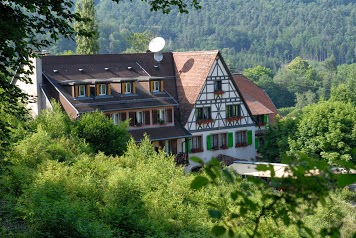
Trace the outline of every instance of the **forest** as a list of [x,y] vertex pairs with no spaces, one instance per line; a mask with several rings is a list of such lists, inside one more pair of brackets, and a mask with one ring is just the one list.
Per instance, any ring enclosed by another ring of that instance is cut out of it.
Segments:
[[[99,34],[100,53],[121,53],[131,47],[127,39],[132,33],[150,32],[155,36],[160,36],[166,39],[167,44],[163,51],[211,50],[216,49],[221,50],[228,63],[229,67],[235,72],[242,72],[245,68],[249,68],[259,65],[270,68],[275,72],[284,64],[289,62],[298,56],[306,60],[323,61],[334,54],[336,65],[356,63],[356,30],[355,26],[356,12],[356,3],[351,0],[260,0],[253,1],[233,0],[205,0],[201,1],[202,8],[198,10],[192,9],[187,14],[172,10],[168,15],[160,12],[152,12],[145,2],[139,2],[121,1],[117,4],[111,0],[96,1],[95,8]],[[74,41],[61,40],[48,50],[55,54],[70,50],[75,51],[75,45]]]

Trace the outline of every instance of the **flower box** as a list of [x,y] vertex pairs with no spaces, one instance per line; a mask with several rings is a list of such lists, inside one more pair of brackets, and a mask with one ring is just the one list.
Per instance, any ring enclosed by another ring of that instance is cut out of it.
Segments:
[[218,146],[214,146],[210,149],[213,150],[218,150],[220,148]]
[[228,146],[227,145],[223,145],[219,148],[224,149],[228,149]]
[[212,119],[200,119],[202,120],[198,120],[197,122],[199,125],[204,124],[209,124],[214,122],[214,120]]
[[245,147],[249,145],[245,142],[238,142],[240,143],[236,143],[235,147]]
[[233,116],[231,117],[226,118],[226,121],[231,122],[240,120],[245,117],[241,116]]
[[215,90],[214,93],[216,95],[221,95],[225,93],[223,90]]
[[190,151],[190,153],[197,153],[205,151],[203,149],[203,148],[192,148]]

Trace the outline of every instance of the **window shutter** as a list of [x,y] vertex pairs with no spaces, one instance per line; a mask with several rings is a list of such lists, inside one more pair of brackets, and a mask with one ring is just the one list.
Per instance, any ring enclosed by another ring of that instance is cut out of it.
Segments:
[[247,143],[249,145],[253,144],[252,143],[252,130],[251,130],[247,131],[248,140]]
[[136,93],[136,82],[133,82],[132,85],[132,93]]
[[158,122],[158,110],[152,110],[152,122],[153,124],[157,124]]
[[100,91],[100,84],[96,84],[95,86],[96,90],[96,96],[99,96],[100,92],[99,89]]
[[266,125],[268,122],[268,115],[263,115],[263,121]]
[[125,83],[121,83],[121,94],[124,94],[125,92]]
[[129,120],[130,118],[129,126],[133,127],[135,124],[135,112],[129,112]]
[[75,87],[75,88],[74,92],[75,90],[74,95],[75,93],[74,97],[78,97],[79,91],[78,93],[79,89],[79,86],[77,85],[73,87]]
[[90,85],[87,85],[86,88],[86,93],[87,97],[90,97]]
[[168,110],[167,108],[167,122],[172,122],[173,120],[172,119],[172,115],[173,111],[170,107]]
[[153,92],[154,88],[153,89],[154,85],[154,82],[152,81],[150,81],[150,92]]
[[206,140],[207,138],[207,150],[211,150],[211,135],[207,135]]
[[144,115],[145,119],[144,117],[145,121],[144,119],[145,125],[150,125],[150,111],[144,111],[145,117]]
[[164,91],[164,87],[163,80],[161,80],[160,83],[160,91],[163,92]]
[[259,142],[258,138],[255,138],[255,149],[259,149]]
[[191,138],[188,138],[187,143],[187,153],[190,153],[191,147]]
[[111,95],[111,84],[107,84],[107,95]]
[[228,147],[233,147],[233,132],[229,132],[228,135]]

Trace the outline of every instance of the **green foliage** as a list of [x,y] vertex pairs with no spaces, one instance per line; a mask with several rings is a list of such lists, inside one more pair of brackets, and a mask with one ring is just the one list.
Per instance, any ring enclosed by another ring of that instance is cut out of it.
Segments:
[[[259,165],[258,169],[264,171],[270,171],[272,177],[269,183],[257,178],[250,177],[243,179],[226,169],[221,169],[215,159],[205,165],[202,175],[195,177],[191,184],[192,189],[202,189],[206,187],[216,187],[221,189],[221,199],[217,202],[209,202],[208,212],[211,219],[217,222],[212,229],[212,233],[218,236],[226,234],[230,236],[245,237],[313,237],[329,235],[333,237],[339,237],[341,233],[345,236],[356,232],[351,231],[354,227],[352,215],[355,210],[355,207],[348,211],[348,205],[329,199],[329,189],[335,185],[332,181],[335,178],[326,162],[308,159],[305,155],[300,155],[287,161],[289,165],[285,171],[287,175],[283,178],[274,177],[273,166]],[[227,191],[223,189],[228,183],[234,190]],[[347,219],[344,218],[347,213]]]
[[82,115],[80,119],[76,121],[76,132],[79,137],[83,138],[93,147],[96,152],[101,151],[108,155],[122,155],[126,148],[126,144],[129,138],[129,135],[127,131],[127,124],[123,123],[119,125],[115,125],[110,119],[100,112],[95,112]]
[[290,141],[291,152],[302,151],[311,156],[319,156],[324,159],[329,163],[335,165],[341,165],[345,162],[351,162],[356,163],[355,158],[352,158],[352,149],[356,147],[356,111],[354,106],[340,102],[323,102],[306,107],[299,123],[297,132],[294,139]]
[[[356,18],[354,10],[356,2],[350,1],[346,4],[340,1],[287,1],[283,0],[273,1],[253,1],[233,0],[215,1],[207,0],[201,3],[202,8],[198,11],[189,11],[188,15],[179,14],[176,9],[172,9],[172,14],[167,15],[158,13],[153,15],[145,2],[136,1],[134,9],[131,2],[120,1],[119,5],[113,4],[111,0],[101,0],[96,6],[100,31],[110,37],[101,38],[101,46],[108,46],[117,43],[121,45],[114,47],[106,47],[101,49],[101,53],[117,53],[125,50],[126,41],[122,41],[117,34],[121,34],[124,29],[137,32],[143,32],[148,29],[158,35],[163,36],[168,41],[172,42],[171,47],[173,51],[203,50],[221,49],[231,68],[240,73],[246,68],[250,68],[259,65],[270,68],[275,72],[284,64],[288,63],[297,56],[307,59],[322,61],[334,55],[337,64],[350,63],[355,62],[355,44],[354,27],[352,20]],[[192,27],[199,23],[199,27]],[[186,1],[187,6],[191,2]],[[188,7],[187,10],[194,9]]]
[[[96,155],[75,153],[71,148],[67,149],[76,155],[72,160],[63,162],[53,159],[49,156],[42,155],[35,167],[27,163],[26,157],[16,155],[22,144],[15,148],[9,160],[12,164],[7,167],[7,175],[1,178],[1,196],[4,202],[13,203],[15,215],[26,221],[27,237],[176,237],[210,237],[210,229],[213,223],[208,219],[207,206],[198,205],[197,201],[206,203],[219,199],[219,192],[215,189],[204,189],[200,191],[191,191],[189,187],[193,177],[184,175],[182,168],[177,168],[172,157],[167,156],[162,150],[158,154],[147,137],[138,146],[132,139],[129,143],[128,150],[121,158],[108,157],[101,153]],[[43,150],[48,150],[47,142],[38,141]],[[17,184],[18,193],[12,192],[16,185],[10,181],[23,181]]]
[[126,49],[124,53],[143,53],[147,51],[148,49],[149,42],[154,38],[154,34],[151,31],[147,30],[141,33],[131,33],[131,34],[127,39],[128,44],[131,46],[130,48]]
[[74,29],[79,32],[84,30],[92,34],[88,36],[76,35],[76,41],[77,46],[76,53],[79,54],[97,54],[99,50],[99,36],[98,27],[96,23],[95,17],[94,0],[80,0],[76,2],[76,8],[75,6],[76,13],[82,18],[86,21],[77,21],[74,25]]
[[254,82],[258,84],[259,81],[266,80],[272,80],[273,76],[272,70],[268,68],[267,68],[259,65],[252,68],[248,68],[243,71],[243,74],[248,78]]
[[289,151],[289,140],[293,138],[296,131],[298,123],[298,119],[288,118],[278,118],[274,124],[269,125],[266,129],[264,136],[266,142],[261,149],[263,160],[270,162],[281,162],[282,158],[285,156],[287,151]]

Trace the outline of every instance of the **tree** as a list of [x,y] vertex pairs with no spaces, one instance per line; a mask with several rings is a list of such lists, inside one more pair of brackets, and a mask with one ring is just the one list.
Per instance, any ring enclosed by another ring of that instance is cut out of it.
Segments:
[[270,79],[272,82],[273,76],[273,74],[271,69],[270,69],[259,65],[252,68],[248,68],[243,71],[243,74],[248,78],[257,84],[260,84],[258,83],[261,79],[262,80]]
[[[314,68],[305,60],[299,57],[297,57],[283,68],[279,70],[273,80],[277,84],[285,88],[294,95],[297,93],[301,93],[305,92],[309,90],[315,93],[321,85],[319,76]],[[289,104],[291,105],[286,106],[293,106],[293,104]]]
[[148,49],[149,42],[153,39],[154,35],[151,31],[147,30],[141,33],[132,33],[127,39],[128,44],[131,46],[130,48],[125,50],[125,53],[136,53],[140,52],[143,53],[147,51]]
[[278,118],[274,124],[270,124],[267,128],[265,132],[264,137],[266,142],[263,146],[261,150],[262,156],[264,161],[272,162],[276,162],[280,163],[285,156],[286,152],[290,150],[289,144],[289,140],[294,138],[294,135],[297,129],[298,119],[291,118],[285,117],[287,118]]
[[126,149],[126,144],[129,139],[129,135],[127,131],[127,123],[125,122],[119,125],[115,125],[110,119],[100,112],[95,112],[91,113],[87,113],[81,116],[81,117],[76,123],[76,128],[78,136],[85,139],[94,149],[95,153],[101,151],[108,155],[122,155]]
[[315,93],[314,93],[310,90],[308,90],[308,91],[300,93],[295,93],[296,97],[295,103],[296,101],[295,107],[299,109],[300,109],[306,106],[317,102],[317,97]]
[[76,42],[77,46],[76,51],[77,54],[97,54],[99,50],[99,38],[98,27],[96,23],[95,16],[94,4],[94,0],[81,0],[77,1],[75,10],[81,17],[87,19],[84,21],[79,21],[74,23],[74,29],[78,32],[82,30],[89,32],[91,32],[91,36],[86,36],[76,35]]
[[337,165],[341,166],[345,163],[349,162],[356,163],[356,159],[353,153],[353,149],[356,148],[356,108],[350,103],[327,101],[305,107],[295,135],[295,139],[290,141],[291,154],[301,150],[309,156],[316,157],[323,159],[332,165]]

